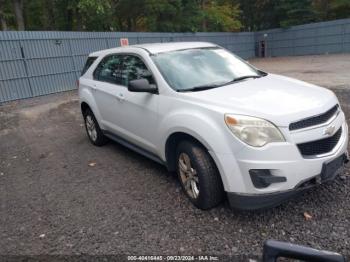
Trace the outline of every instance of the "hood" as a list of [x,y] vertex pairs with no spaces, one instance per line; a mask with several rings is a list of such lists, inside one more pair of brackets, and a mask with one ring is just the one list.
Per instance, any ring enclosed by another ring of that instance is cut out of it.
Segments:
[[184,93],[183,94],[191,97],[191,100],[196,100],[200,102],[222,108],[227,113],[232,113],[248,115],[262,118],[268,120],[281,127],[286,127],[292,122],[305,118],[323,113],[339,102],[333,92],[327,89],[323,88],[294,79],[277,75],[269,74],[267,76],[255,79],[249,79],[229,85],[204,91]]

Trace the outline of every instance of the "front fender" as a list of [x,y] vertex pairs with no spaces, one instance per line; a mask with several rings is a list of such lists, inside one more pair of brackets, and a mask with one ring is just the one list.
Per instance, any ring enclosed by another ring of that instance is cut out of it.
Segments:
[[242,148],[242,144],[237,142],[232,136],[233,136],[225,125],[223,117],[220,123],[220,116],[216,123],[215,117],[211,117],[209,112],[192,112],[189,114],[184,111],[179,111],[170,115],[161,122],[160,130],[164,130],[163,134],[161,138],[159,147],[162,151],[160,153],[162,159],[166,162],[166,152],[165,152],[167,140],[172,134],[180,132],[192,136],[202,144],[209,152],[219,170],[225,189],[225,190],[229,190],[229,186],[231,183],[233,174],[227,174],[221,160],[222,156],[226,156],[226,159],[230,159],[230,164],[233,170],[239,168],[235,158],[234,157],[234,153]]
[[230,132],[225,125],[223,117],[217,121],[214,121],[215,117],[211,117],[209,112],[191,112],[190,114],[185,111],[179,111],[166,117],[160,124],[160,130],[163,130],[160,145],[158,147],[164,149],[161,153],[162,158],[165,157],[165,147],[168,138],[173,134],[177,132],[185,133],[192,136],[202,143],[209,151],[222,154],[231,154],[243,146],[239,143],[237,143]]

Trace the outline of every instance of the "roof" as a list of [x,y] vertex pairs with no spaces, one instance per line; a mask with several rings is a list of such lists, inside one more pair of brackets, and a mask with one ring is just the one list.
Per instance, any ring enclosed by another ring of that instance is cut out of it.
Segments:
[[195,48],[211,47],[218,46],[214,44],[207,42],[170,42],[168,43],[155,43],[143,44],[133,45],[108,49],[103,50],[92,53],[89,55],[99,55],[112,52],[117,52],[121,50],[126,51],[132,51],[132,49],[137,48],[141,48],[152,54],[154,54],[173,51],[178,50],[188,49]]
[[215,44],[206,42],[170,42],[168,43],[156,43],[146,44],[134,45],[134,47],[139,47],[145,49],[149,52],[153,54],[178,50],[195,48],[208,47],[216,46]]

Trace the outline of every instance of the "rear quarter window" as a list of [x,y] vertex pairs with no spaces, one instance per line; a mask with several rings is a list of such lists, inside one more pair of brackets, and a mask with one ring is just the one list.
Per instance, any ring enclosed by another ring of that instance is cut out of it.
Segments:
[[82,70],[81,75],[81,76],[85,74],[86,72],[97,58],[98,57],[88,57]]

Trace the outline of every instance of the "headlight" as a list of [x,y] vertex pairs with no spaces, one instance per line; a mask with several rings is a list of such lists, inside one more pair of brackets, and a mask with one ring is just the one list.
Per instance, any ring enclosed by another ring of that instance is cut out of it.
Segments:
[[261,147],[269,143],[274,142],[281,142],[285,141],[285,140],[279,129],[270,122],[263,119],[247,116],[242,115],[238,115],[226,114],[225,119],[226,124],[233,133],[236,136],[242,141],[252,146],[257,147]]

